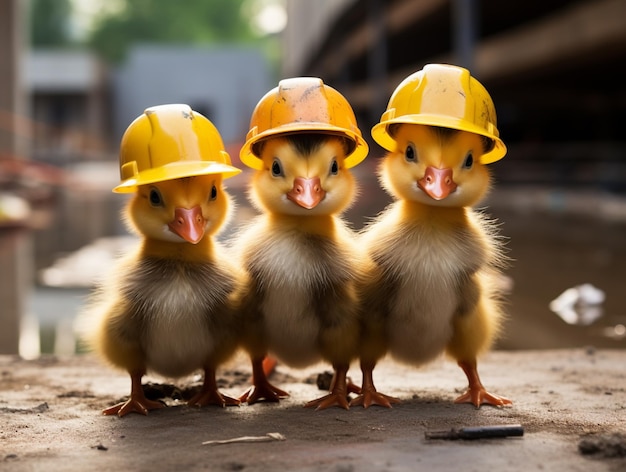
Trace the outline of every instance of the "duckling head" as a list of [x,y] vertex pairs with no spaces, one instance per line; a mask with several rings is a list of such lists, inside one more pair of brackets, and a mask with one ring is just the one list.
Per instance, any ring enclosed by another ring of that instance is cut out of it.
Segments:
[[250,191],[250,200],[259,210],[277,214],[300,215],[332,215],[345,210],[353,201],[356,191],[356,185],[353,175],[345,166],[345,159],[349,149],[349,143],[343,137],[318,133],[298,133],[269,138],[259,143],[258,153],[264,166],[254,174]]
[[221,174],[209,174],[163,181],[140,186],[129,202],[126,212],[126,221],[130,228],[140,235],[152,239],[171,242],[196,244],[204,238],[215,234],[226,222],[229,215],[230,198],[223,188]]
[[460,207],[473,205],[483,198],[489,189],[490,179],[488,170],[480,161],[480,156],[489,150],[489,140],[479,135],[463,131],[416,124],[399,124],[394,131],[397,149],[387,155],[383,161],[379,174],[382,185],[396,199],[414,201],[433,206]]

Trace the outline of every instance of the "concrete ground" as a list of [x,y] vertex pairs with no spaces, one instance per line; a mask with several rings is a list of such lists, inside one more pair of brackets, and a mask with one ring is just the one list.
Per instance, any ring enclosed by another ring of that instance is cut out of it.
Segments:
[[[502,409],[452,404],[452,400],[467,386],[460,368],[443,359],[418,370],[386,361],[374,371],[379,390],[403,399],[392,409],[376,407],[314,411],[301,407],[307,401],[322,395],[314,381],[327,367],[323,365],[297,371],[279,365],[271,380],[292,395],[279,404],[256,404],[251,406],[191,408],[178,400],[166,398],[169,408],[151,412],[147,417],[132,414],[122,418],[101,416],[100,411],[129,393],[130,382],[126,375],[103,366],[91,356],[45,357],[30,362],[9,356],[0,357],[0,471],[115,471],[192,470],[253,471],[303,470],[308,471],[385,471],[424,470],[451,471],[626,471],[626,352],[620,350],[567,349],[542,351],[492,352],[478,364],[484,384],[492,391],[513,399],[514,406]],[[524,429],[524,437],[454,441],[425,439],[426,431],[520,423]],[[236,397],[246,389],[250,371],[245,359],[239,358],[218,372],[222,392]],[[173,384],[183,391],[197,384],[198,378],[179,379],[174,383],[147,376],[144,382],[159,382],[155,390],[175,397]],[[281,433],[284,441],[208,444],[202,442],[239,438],[245,436],[262,437],[270,433]],[[361,381],[358,367],[349,372],[355,382]]]

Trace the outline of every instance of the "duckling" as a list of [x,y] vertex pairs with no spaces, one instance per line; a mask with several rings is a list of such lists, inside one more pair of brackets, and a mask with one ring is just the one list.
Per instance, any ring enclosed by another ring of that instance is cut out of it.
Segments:
[[499,137],[494,104],[486,89],[465,68],[444,64],[429,64],[401,82],[392,95],[380,122],[372,128],[372,137],[389,152],[383,159],[379,173],[382,186],[395,199],[360,235],[360,243],[370,256],[370,265],[361,285],[363,326],[360,359],[363,374],[362,393],[351,404],[367,407],[373,404],[389,407],[400,400],[376,391],[373,380],[373,371],[379,359],[388,353],[397,360],[416,365],[428,362],[444,352],[456,360],[468,379],[469,386],[466,392],[456,399],[457,403],[470,402],[478,409],[482,403],[500,406],[512,404],[509,399],[488,392],[482,384],[477,369],[477,356],[488,349],[499,332],[503,316],[498,289],[498,271],[505,260],[496,225],[472,207],[483,198],[490,186],[490,175],[485,165],[503,158],[507,148]]
[[[223,179],[240,171],[230,165],[226,154],[216,156],[206,149],[197,149],[199,139],[219,139],[217,132],[205,118],[186,107],[164,106],[150,108],[126,133],[120,160],[124,182],[114,191],[135,192],[123,211],[129,228],[141,237],[137,251],[124,257],[82,317],[84,337],[90,347],[109,363],[128,372],[131,378],[130,398],[103,411],[104,415],[125,415],[132,412],[146,414],[165,405],[146,398],[141,385],[142,377],[149,371],[168,377],[180,377],[201,369],[205,372],[202,389],[187,404],[198,406],[216,404],[222,406],[239,404],[239,400],[220,394],[216,384],[216,369],[234,353],[237,346],[234,301],[241,280],[236,267],[232,266],[213,237],[226,222],[232,202],[222,183]],[[135,153],[147,139],[158,142],[147,162]],[[125,175],[125,164],[133,161],[132,176]]]
[[355,282],[360,256],[354,245],[354,234],[340,216],[356,195],[356,183],[349,169],[362,161],[370,150],[362,137],[350,104],[338,91],[314,77],[298,77],[282,80],[260,100],[252,114],[248,136],[240,152],[242,162],[255,170],[249,189],[250,200],[260,213],[238,237],[234,245],[242,259],[240,264],[248,275],[240,301],[243,324],[242,345],[252,358],[253,384],[239,399],[250,404],[263,400],[276,402],[289,395],[270,383],[262,364],[268,353],[282,362],[293,367],[304,367],[323,360],[332,364],[334,375],[329,394],[304,405],[323,409],[333,406],[349,408],[347,371],[356,354],[359,330],[358,303]]
[[334,382],[329,394],[305,405],[322,409],[332,406],[348,407],[346,377],[350,362],[355,358],[359,331],[357,312],[358,304],[354,284],[355,261],[359,258],[354,249],[353,234],[338,215],[352,200],[355,190],[355,179],[345,167],[346,144],[345,139],[321,134],[293,134],[266,139],[258,151],[264,167],[254,175],[250,191],[251,200],[263,213],[241,235],[237,244],[250,277],[242,304],[246,315],[244,344],[252,358],[254,386],[239,399],[251,403],[262,399],[276,401],[287,393],[271,385],[264,376],[261,364],[268,351],[289,366],[304,367],[323,360],[332,364],[335,372]]

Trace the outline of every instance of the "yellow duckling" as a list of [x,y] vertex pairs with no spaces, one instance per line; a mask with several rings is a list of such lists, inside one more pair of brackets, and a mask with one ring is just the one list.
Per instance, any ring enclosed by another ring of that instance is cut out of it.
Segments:
[[363,376],[362,393],[351,404],[367,407],[373,404],[388,406],[400,400],[378,392],[374,386],[373,371],[378,360],[388,353],[402,362],[419,365],[432,360],[444,351],[458,362],[468,378],[470,388],[455,402],[469,402],[478,407],[484,403],[500,406],[512,404],[510,400],[487,392],[480,380],[477,369],[477,356],[489,348],[499,330],[503,316],[498,300],[496,273],[503,258],[495,227],[489,220],[471,208],[484,196],[489,187],[490,177],[485,164],[502,158],[507,150],[497,134],[494,106],[485,89],[465,69],[443,65],[430,65],[406,79],[396,90],[381,121],[371,132],[375,140],[390,151],[382,162],[380,173],[382,185],[396,200],[362,233],[360,242],[368,251],[372,264],[362,287],[364,327],[360,355]]
[[218,132],[208,120],[185,105],[163,105],[150,108],[130,125],[122,140],[120,158],[122,183],[113,190],[122,193],[135,192],[125,208],[125,217],[131,229],[142,238],[137,251],[124,257],[82,318],[85,339],[90,347],[113,366],[126,370],[131,378],[131,392],[129,400],[103,410],[103,414],[123,416],[131,412],[146,414],[150,410],[164,407],[162,403],[148,400],[144,395],[140,379],[149,371],[168,377],[180,377],[200,369],[204,370],[204,383],[200,392],[189,401],[190,405],[236,405],[238,400],[222,395],[217,389],[215,375],[216,368],[230,357],[237,347],[234,296],[240,284],[239,273],[230,264],[213,237],[226,221],[232,203],[222,184],[222,179],[238,174],[239,170],[231,166]]
[[253,371],[253,387],[239,398],[251,404],[260,400],[277,401],[288,394],[269,383],[261,365],[268,352],[289,366],[304,367],[323,360],[333,365],[335,374],[330,394],[306,404],[321,409],[333,406],[348,408],[346,375],[351,361],[356,357],[359,328],[358,309],[359,303],[355,289],[355,275],[359,270],[359,258],[354,245],[353,234],[339,216],[354,199],[356,182],[348,169],[360,162],[367,155],[367,145],[362,139],[350,106],[338,92],[314,78],[295,78],[282,81],[260,101],[252,116],[250,133],[241,153],[242,162],[256,169],[250,188],[250,200],[262,212],[240,235],[235,245],[241,256],[248,278],[241,304],[244,321],[244,346],[251,356]]

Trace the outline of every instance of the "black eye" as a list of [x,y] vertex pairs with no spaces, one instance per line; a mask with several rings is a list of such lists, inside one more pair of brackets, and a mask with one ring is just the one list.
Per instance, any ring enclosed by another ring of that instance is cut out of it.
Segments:
[[333,175],[337,175],[339,171],[339,167],[337,162],[336,159],[333,159],[330,170],[330,173]]
[[157,188],[152,188],[150,191],[149,196],[149,200],[152,206],[161,206],[163,205],[163,201],[160,193]]
[[217,197],[217,189],[215,185],[213,185],[211,190],[210,199],[211,200],[215,200]]
[[271,169],[272,176],[276,177],[283,176],[283,171],[281,163],[279,159],[275,158],[272,164]]
[[405,152],[405,158],[407,162],[417,162],[417,154],[413,144],[409,144],[406,149]]
[[473,154],[470,152],[469,152],[466,157],[463,164],[463,168],[468,169],[470,169],[473,165],[474,160],[473,158]]

